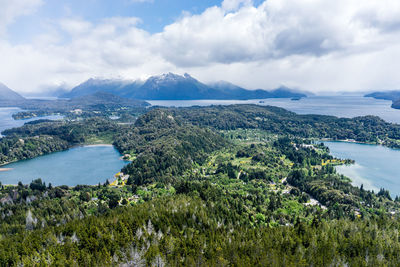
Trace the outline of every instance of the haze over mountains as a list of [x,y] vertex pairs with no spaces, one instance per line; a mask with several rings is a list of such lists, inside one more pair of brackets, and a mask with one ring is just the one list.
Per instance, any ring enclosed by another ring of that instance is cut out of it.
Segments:
[[208,85],[197,80],[188,74],[180,75],[169,73],[148,78],[145,82],[141,81],[130,82],[121,80],[112,80],[90,79],[74,88],[69,92],[60,96],[66,98],[72,98],[100,92],[105,92],[114,94],[123,97],[145,100],[184,100],[215,99],[224,100],[231,99],[253,99],[274,98],[285,97],[283,98],[300,97],[306,97],[306,94],[294,91],[288,88],[283,87],[270,91],[260,89],[256,90],[248,90],[227,82],[223,81]]
[[89,110],[101,108],[110,108],[133,107],[145,107],[151,105],[145,101],[129,98],[125,98],[109,93],[100,91],[92,94],[76,97],[69,99],[46,100],[38,99],[27,99],[0,83],[0,107],[19,107],[23,109],[36,110],[67,111],[73,109],[83,109]]

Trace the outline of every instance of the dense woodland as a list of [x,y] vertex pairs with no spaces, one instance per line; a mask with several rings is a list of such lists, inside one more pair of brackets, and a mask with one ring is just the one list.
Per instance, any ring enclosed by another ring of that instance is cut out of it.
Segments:
[[[352,186],[349,179],[336,173],[334,166],[338,164],[352,164],[351,159],[337,159],[329,155],[329,149],[322,144],[315,142],[314,138],[349,139],[395,146],[400,138],[400,126],[387,123],[375,117],[363,117],[352,119],[340,119],[328,116],[297,115],[278,107],[238,106],[167,109],[151,109],[132,124],[123,124],[104,118],[91,118],[81,121],[41,122],[6,131],[7,136],[0,140],[3,161],[37,156],[19,154],[28,150],[46,153],[97,140],[113,142],[117,149],[132,161],[121,171],[130,176],[126,183],[88,185],[81,185],[71,188],[64,186],[55,187],[39,179],[28,185],[0,186],[0,265],[105,266],[346,266],[396,266],[400,265],[399,219],[400,203],[398,198],[393,199],[385,188],[375,192]],[[13,156],[5,155],[4,151],[15,151]],[[25,146],[35,139],[31,150]]]

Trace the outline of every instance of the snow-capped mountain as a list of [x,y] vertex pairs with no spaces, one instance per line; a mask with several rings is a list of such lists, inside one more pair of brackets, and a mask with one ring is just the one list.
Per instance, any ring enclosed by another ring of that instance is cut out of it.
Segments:
[[306,95],[301,93],[295,92],[286,87],[282,87],[272,91],[268,91],[260,89],[256,90],[248,90],[225,81],[221,81],[216,83],[207,85],[199,81],[188,74],[180,75],[169,73],[150,77],[145,82],[139,81],[129,82],[121,80],[108,80],[90,79],[74,88],[68,93],[61,96],[71,98],[92,94],[98,92],[105,92],[114,94],[123,97],[147,100],[186,100],[209,99],[257,99],[279,97],[306,97]]

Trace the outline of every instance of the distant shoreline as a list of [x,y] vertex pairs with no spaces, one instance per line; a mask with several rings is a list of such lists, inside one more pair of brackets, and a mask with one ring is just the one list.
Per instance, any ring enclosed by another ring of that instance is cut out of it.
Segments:
[[36,156],[32,158],[21,159],[19,160],[15,160],[8,162],[0,163],[0,172],[12,170],[12,168],[1,168],[1,166],[5,166],[9,164],[25,160],[30,160],[38,157],[60,152],[66,151],[70,149],[81,147],[115,147],[111,144],[79,144],[81,145],[76,145],[63,150],[57,151],[55,151],[41,155]]
[[88,144],[86,145],[82,145],[82,147],[99,147],[104,146],[109,147],[113,147],[113,145],[111,144]]

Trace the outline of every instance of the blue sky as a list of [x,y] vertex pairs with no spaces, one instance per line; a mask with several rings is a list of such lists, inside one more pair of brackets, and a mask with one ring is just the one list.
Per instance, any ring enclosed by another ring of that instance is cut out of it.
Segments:
[[60,86],[70,88],[92,77],[127,79],[144,79],[150,76],[170,72],[181,74],[186,72],[204,82],[225,80],[250,89],[272,89],[282,85],[314,92],[332,93],[340,91],[362,91],[400,88],[400,60],[400,0],[369,0],[360,5],[360,0],[219,0],[43,0],[0,0],[0,82],[21,93],[43,92]]
[[[23,17],[9,26],[9,38],[12,43],[20,43],[29,42],[32,37],[46,30],[49,24],[61,18],[78,18],[97,23],[105,18],[114,17],[136,17],[141,19],[140,28],[152,33],[158,32],[162,31],[164,26],[172,23],[181,17],[184,12],[188,12],[192,14],[200,14],[209,7],[221,5],[222,1],[214,0],[116,0],[44,0],[43,4],[39,7],[35,13]],[[254,2],[255,6],[263,1],[259,0]]]

